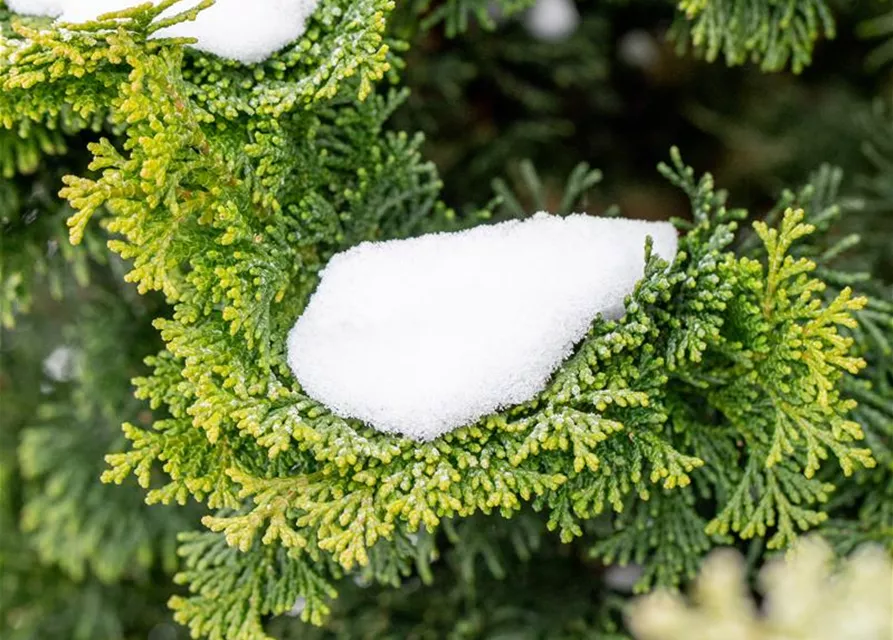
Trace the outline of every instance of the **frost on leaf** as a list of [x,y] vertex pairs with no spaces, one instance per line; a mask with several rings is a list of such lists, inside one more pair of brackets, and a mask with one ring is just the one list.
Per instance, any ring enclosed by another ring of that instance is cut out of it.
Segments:
[[527,401],[543,389],[551,374],[585,335],[596,315],[618,319],[624,312],[624,299],[643,275],[646,237],[652,236],[656,253],[671,261],[676,254],[677,236],[672,224],[573,215],[563,219],[541,213],[526,221],[514,221],[448,234],[431,234],[413,239],[363,244],[335,256],[324,271],[317,291],[288,337],[289,364],[305,391],[342,416],[361,419],[381,431],[399,433],[418,440],[429,440],[507,406]]
[[[243,0],[216,0],[213,5],[201,10],[196,18],[159,29],[152,37],[184,37],[197,39],[193,46],[198,50],[248,64],[260,62],[304,34],[306,20],[315,10],[318,0],[252,0],[248,3]],[[55,17],[61,22],[80,23],[95,20],[105,14],[122,11],[146,3],[142,0],[9,0],[9,7],[17,13]],[[175,3],[161,14],[158,19],[163,20],[200,5],[202,0],[185,0]]]

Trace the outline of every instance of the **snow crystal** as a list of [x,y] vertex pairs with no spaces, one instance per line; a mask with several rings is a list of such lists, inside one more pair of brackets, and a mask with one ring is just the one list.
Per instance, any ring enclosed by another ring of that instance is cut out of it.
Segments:
[[545,41],[559,41],[570,37],[576,30],[580,21],[580,15],[573,0],[537,0],[533,7],[529,10],[525,17],[525,25],[527,29],[535,38]]
[[[201,11],[195,21],[186,21],[158,31],[154,37],[188,37],[198,39],[192,46],[196,49],[248,64],[262,61],[303,34],[306,20],[313,12],[319,0],[216,0],[215,4]],[[119,11],[141,4],[146,0],[8,0],[10,8],[17,13],[55,17],[64,22],[80,23],[92,20],[106,13]],[[166,10],[160,17],[168,17],[197,6],[201,0],[182,0]]]
[[288,364],[307,393],[341,416],[361,419],[380,431],[399,433],[417,440],[428,440],[508,406],[528,400],[544,388],[551,374],[586,333],[597,314],[616,319],[624,313],[624,300],[643,273],[645,236],[653,236],[655,252],[670,261],[676,254],[677,236],[672,224],[576,215],[563,218],[540,213],[525,221],[512,221],[453,233],[431,234],[412,239],[362,244],[334,256],[322,273],[318,288],[288,336]]

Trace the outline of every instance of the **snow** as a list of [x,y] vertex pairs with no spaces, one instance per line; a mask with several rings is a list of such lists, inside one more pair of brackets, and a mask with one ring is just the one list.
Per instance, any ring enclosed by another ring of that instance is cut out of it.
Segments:
[[288,336],[288,363],[304,390],[336,414],[360,419],[382,432],[398,433],[417,440],[429,440],[498,410],[530,399],[544,388],[551,374],[584,336],[598,313],[615,320],[624,313],[624,299],[643,275],[645,236],[653,236],[655,252],[670,261],[676,256],[677,236],[672,224],[574,215],[564,218],[538,213],[530,219],[478,227],[462,232],[424,235],[413,239],[362,244],[334,256],[323,271],[318,288]]
[[66,382],[76,377],[79,373],[80,361],[80,352],[70,346],[62,345],[55,348],[43,361],[43,370],[47,377],[56,382]]
[[653,69],[660,61],[661,52],[659,45],[655,39],[648,31],[641,29],[635,29],[623,35],[618,44],[618,57],[627,65],[645,70]]
[[525,25],[528,30],[535,38],[545,41],[560,41],[569,37],[577,30],[580,20],[580,15],[573,0],[537,0],[525,17]]
[[61,14],[65,5],[69,3],[69,0],[6,0],[8,7],[12,12],[29,15],[57,17]]
[[[303,34],[306,20],[314,11],[319,0],[216,0],[215,4],[201,11],[196,20],[183,22],[160,30],[152,37],[188,37],[198,39],[192,46],[199,50],[248,64],[262,61]],[[56,17],[63,22],[80,23],[93,20],[103,14],[122,10],[145,3],[146,0],[8,0],[9,7],[16,13]],[[168,17],[197,6],[201,0],[186,0],[177,3],[162,13],[160,17]]]
[[285,614],[292,617],[297,617],[301,615],[306,608],[306,598],[298,596],[295,601],[292,608]]
[[630,593],[634,592],[634,587],[644,573],[644,569],[641,565],[635,564],[622,565],[616,564],[608,567],[603,574],[603,578],[606,586],[615,591]]

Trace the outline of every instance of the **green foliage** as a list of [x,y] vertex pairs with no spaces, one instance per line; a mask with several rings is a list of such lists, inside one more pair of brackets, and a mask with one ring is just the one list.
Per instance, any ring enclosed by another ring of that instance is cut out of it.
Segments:
[[859,403],[853,413],[854,419],[860,423],[878,464],[876,472],[858,474],[857,482],[850,485],[833,501],[832,517],[823,528],[825,534],[839,552],[847,553],[861,543],[869,542],[881,544],[893,551],[893,496],[890,489],[893,478],[893,338],[893,274],[889,260],[889,213],[892,205],[891,177],[889,112],[880,109],[870,123],[876,134],[872,144],[866,146],[866,152],[876,169],[860,181],[858,191],[845,207],[831,209],[831,221],[841,220],[837,225],[842,231],[861,232],[860,252],[845,251],[855,242],[854,235],[844,235],[828,247],[819,247],[822,267],[833,291],[853,282],[869,295],[866,307],[856,314],[859,324],[851,331],[854,343],[867,364],[857,380],[848,380],[845,388]]
[[[84,251],[75,250],[68,242],[65,220],[72,212],[65,202],[60,202],[53,191],[59,186],[66,169],[55,157],[66,152],[67,140],[63,134],[55,130],[29,125],[24,120],[15,132],[0,129],[0,161],[4,168],[0,170],[0,324],[7,329],[12,328],[19,313],[27,312],[33,304],[35,291],[45,286],[55,298],[61,298],[67,277],[71,275],[83,287],[89,281],[90,261],[101,262],[106,259],[105,248],[95,234],[87,234]],[[14,174],[21,176],[15,181],[11,180]],[[72,158],[76,166],[83,165]]]
[[[443,538],[450,544],[429,572],[406,580],[399,591],[390,586],[371,583],[363,573],[341,581],[330,624],[314,629],[282,617],[271,624],[271,633],[284,639],[355,638],[366,640],[414,638],[434,640],[438,638],[467,639],[486,637],[509,637],[530,640],[545,638],[569,639],[596,637],[606,640],[629,640],[620,630],[621,595],[601,585],[599,566],[586,560],[581,550],[561,543],[546,534],[541,517],[525,509],[509,521],[497,515],[444,522]],[[402,541],[423,557],[428,557],[432,539],[424,534]],[[584,575],[584,580],[566,580],[569,574]]]
[[[589,550],[590,555],[607,563],[625,566],[632,562],[645,568],[633,588],[636,592],[646,591],[653,585],[677,585],[682,578],[691,578],[696,574],[701,558],[711,547],[711,541],[705,530],[707,523],[696,510],[693,497],[690,493],[663,490],[654,493],[647,501],[629,500],[626,508],[612,518],[610,532],[601,534],[605,537],[596,541]],[[663,522],[661,527],[653,527],[654,522]]]
[[[842,375],[858,373],[863,363],[847,354],[852,343],[835,329],[855,326],[849,313],[865,304],[845,290],[825,305],[821,301],[822,283],[808,275],[816,266],[810,260],[787,255],[793,244],[815,229],[803,223],[803,211],[788,210],[778,230],[756,224],[765,263],[725,251],[742,212],[726,210],[709,177],[698,181],[678,160],[664,171],[692,196],[694,220],[674,266],[653,259],[621,322],[596,322],[590,336],[538,399],[424,445],[374,433],[358,424],[336,418],[292,390],[275,412],[234,411],[232,420],[249,420],[251,431],[228,443],[231,466],[226,476],[239,500],[252,499],[250,509],[205,519],[205,524],[247,554],[260,543],[286,549],[295,560],[320,563],[320,550],[348,571],[370,564],[370,551],[389,543],[401,528],[434,530],[443,518],[495,511],[507,516],[535,496],[534,507],[548,511],[548,529],[558,529],[566,542],[583,533],[582,523],[612,507],[614,536],[593,546],[591,553],[608,561],[649,560],[640,587],[675,583],[694,572],[697,557],[712,546],[708,535],[733,531],[744,537],[769,537],[770,546],[788,545],[799,529],[811,528],[827,518],[820,506],[834,486],[811,477],[831,453],[846,471],[875,464],[866,450],[851,444],[862,436],[859,425],[845,418],[853,403],[837,391]],[[661,509],[674,514],[675,530],[640,534]],[[719,434],[748,443],[743,474],[727,468],[739,455],[737,446],[716,443]],[[713,430],[688,409],[697,395],[711,407]],[[716,517],[709,528],[695,506],[695,498],[714,500]],[[196,629],[225,634],[210,612],[192,620]],[[117,478],[131,466],[131,454],[110,457]],[[222,447],[226,432],[217,420],[210,431],[212,447]],[[277,463],[268,465],[245,436],[254,435]],[[167,459],[162,438],[141,437],[137,442],[154,441],[153,454]],[[391,572],[378,577],[391,583],[399,573]],[[310,599],[318,596],[298,590],[290,593]],[[203,584],[203,577],[190,573],[193,583]],[[177,608],[203,607],[178,601]],[[312,460],[295,449],[312,451]]]
[[270,613],[280,615],[293,609],[297,596],[303,604],[302,619],[318,624],[330,611],[324,600],[337,594],[313,566],[294,559],[282,549],[259,544],[243,553],[228,546],[221,536],[208,533],[183,535],[180,552],[186,558],[184,571],[177,575],[178,580],[187,583],[195,594],[188,598],[176,596],[169,602],[177,620],[188,626],[196,633],[214,640],[237,638],[248,640],[261,640],[267,637],[263,630],[262,617]]
[[[879,278],[888,288],[893,282],[893,225],[888,214],[893,206],[893,138],[893,112],[891,105],[878,101],[862,121],[863,151],[871,165],[861,176],[857,184],[858,190],[843,217],[842,222],[850,232],[859,233],[866,250],[856,258],[855,264],[867,273]],[[881,349],[885,354],[888,349]]]
[[764,71],[778,71],[789,66],[797,74],[811,63],[813,47],[820,38],[835,38],[836,28],[828,3],[824,0],[681,0],[678,4],[680,14],[674,26],[673,36],[682,48],[692,47],[696,52],[712,62],[721,55],[728,65],[739,65],[748,62],[759,63]]
[[866,38],[883,39],[882,43],[877,45],[868,56],[865,62],[873,68],[881,68],[889,64],[893,59],[893,23],[893,11],[888,11],[865,20],[859,25],[858,30],[859,35]]
[[432,0],[414,0],[411,4],[411,14],[423,16],[419,24],[420,28],[428,29],[443,22],[445,32],[448,37],[453,37],[468,30],[471,24],[478,25],[487,30],[494,30],[497,24],[495,18],[507,18],[531,6],[535,0],[500,0],[496,3],[486,0],[448,0],[444,2],[436,3]]
[[[130,612],[119,608],[114,583],[139,585],[135,605],[173,568],[172,534],[190,528],[188,516],[171,504],[206,506],[205,530],[182,534],[174,616],[196,636],[213,638],[334,637],[621,637],[619,595],[603,574],[621,564],[641,565],[636,591],[681,585],[716,544],[749,545],[753,554],[789,547],[804,530],[820,529],[842,550],[862,540],[891,541],[892,308],[883,245],[891,175],[886,136],[876,135],[870,154],[877,173],[837,207],[840,173],[826,167],[798,192],[785,192],[766,216],[731,207],[708,173],[699,178],[675,150],[660,171],[688,200],[678,255],[670,265],[643,248],[647,266],[619,321],[595,320],[586,337],[538,396],[425,444],[382,434],[355,420],[342,419],[304,393],[285,364],[284,341],[332,254],[363,241],[403,237],[548,209],[562,216],[581,207],[598,210],[590,191],[602,177],[586,163],[569,170],[562,189],[518,156],[541,145],[561,145],[574,137],[565,103],[576,98],[585,114],[601,109],[592,89],[607,77],[607,22],[594,12],[565,44],[533,44],[512,24],[500,46],[468,26],[473,18],[490,27],[481,2],[411,2],[397,10],[389,0],[323,0],[300,40],[262,64],[245,66],[194,53],[175,40],[150,40],[154,17],[172,3],[131,9],[110,20],[62,29],[44,20],[19,20],[0,9],[0,142],[4,323],[37,304],[57,282],[93,283],[75,332],[67,335],[90,363],[67,391],[42,400],[32,384],[29,406],[7,430],[0,474],[13,480],[3,508],[23,525],[0,556],[13,605],[2,618],[23,637],[40,636],[47,603],[95,598],[98,624],[71,632],[75,637],[127,637]],[[819,33],[834,33],[825,5],[791,2],[685,3],[696,48],[735,64],[752,57],[768,68],[805,65]],[[458,217],[446,204],[438,169],[423,158],[423,137],[392,130],[392,120],[417,129],[424,113],[395,83],[403,69],[425,101],[439,100],[452,115],[427,112],[439,141],[460,136],[445,175],[476,201],[479,189],[512,165],[516,180],[496,179],[489,207]],[[516,131],[459,136],[482,118],[461,113],[476,74],[498,80],[499,105],[514,103]],[[439,72],[396,57],[406,40],[435,42],[440,26],[461,41]],[[30,363],[32,382],[43,353],[4,360],[3,384],[18,363]],[[36,343],[19,326],[4,350]],[[859,257],[853,229],[873,231]],[[96,484],[101,451],[108,451],[103,480],[123,487]],[[76,248],[58,240],[65,216]],[[323,629],[268,618],[287,613]],[[116,255],[103,264],[98,258],[103,240]],[[120,277],[134,284],[141,298],[115,284]],[[124,419],[123,440],[108,429]],[[30,554],[20,569],[11,564],[20,552]],[[583,571],[599,579],[567,581]],[[530,3],[507,2],[506,14]],[[50,196],[62,182],[62,203]],[[15,385],[10,398],[29,394]]]
[[[459,206],[483,202],[490,196],[490,182],[520,158],[531,158],[541,167],[542,151],[555,145],[582,146],[580,124],[573,121],[577,113],[606,114],[616,107],[615,91],[609,86],[610,24],[599,10],[586,15],[576,31],[567,39],[555,42],[540,41],[532,37],[514,17],[501,24],[495,34],[487,30],[466,30],[452,38],[449,22],[444,31],[452,39],[440,37],[438,33],[420,29],[417,17],[405,9],[406,17],[398,13],[398,32],[406,31],[414,46],[406,53],[405,83],[413,89],[406,102],[395,115],[395,127],[425,132],[427,153],[436,161],[445,181],[445,198]],[[563,177],[577,164],[577,158],[548,158],[549,163],[558,163],[553,173]],[[432,17],[468,3],[441,2]],[[410,25],[401,30],[402,21]],[[488,3],[474,2],[482,7]]]
[[[56,564],[75,579],[81,579],[88,570],[102,581],[110,582],[119,579],[125,570],[130,574],[160,564],[172,572],[175,534],[186,524],[185,518],[169,517],[150,518],[146,507],[140,504],[137,488],[131,483],[127,492],[117,492],[95,482],[101,468],[99,452],[115,446],[122,440],[114,428],[122,415],[138,416],[143,422],[151,417],[141,413],[141,404],[132,399],[128,382],[117,375],[138,363],[140,354],[122,348],[120,342],[139,345],[146,343],[136,329],[146,330],[133,316],[123,315],[127,310],[109,300],[86,310],[64,334],[74,352],[77,381],[75,388],[58,399],[44,399],[20,437],[19,462],[26,484],[21,527],[45,562]],[[103,331],[91,331],[91,326],[103,326]]]
[[[32,314],[17,318],[15,332],[4,330],[0,355],[0,403],[3,407],[0,516],[4,531],[0,548],[0,633],[5,638],[59,638],[116,640],[139,637],[168,617],[161,604],[170,590],[168,584],[175,565],[176,533],[194,521],[187,514],[143,505],[139,488],[132,482],[119,489],[97,483],[106,450],[122,443],[119,426],[122,416],[144,422],[152,418],[132,396],[125,372],[135,372],[146,347],[153,342],[150,307],[110,283],[120,278],[88,259],[80,247],[73,250],[81,254],[73,266],[86,265],[93,281],[88,293],[61,269],[56,272],[64,297],[54,296],[46,283],[35,284],[28,294],[34,302]],[[30,235],[9,233],[3,241],[18,241],[23,249],[31,243]]]

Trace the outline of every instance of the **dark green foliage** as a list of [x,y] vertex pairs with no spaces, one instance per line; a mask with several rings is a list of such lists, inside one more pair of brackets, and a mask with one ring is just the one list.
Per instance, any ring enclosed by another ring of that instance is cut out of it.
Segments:
[[[175,564],[176,533],[196,520],[172,509],[156,510],[144,505],[135,482],[118,489],[97,483],[107,449],[121,446],[120,420],[151,421],[152,417],[133,397],[127,375],[138,372],[145,349],[155,341],[149,322],[152,311],[130,291],[122,291],[112,283],[121,276],[92,262],[82,248],[73,248],[74,267],[92,272],[90,289],[81,288],[58,264],[48,264],[46,276],[59,286],[62,295],[54,295],[48,282],[29,283],[28,296],[34,303],[31,315],[18,318],[14,332],[4,330],[0,366],[0,405],[2,409],[2,511],[3,533],[0,551],[0,631],[4,638],[119,639],[145,637],[146,630],[162,624],[169,616],[162,607]],[[6,230],[3,238],[33,252],[42,245],[25,232]],[[34,224],[65,226],[62,219],[42,211]]]
[[[627,640],[620,630],[621,596],[600,584],[601,567],[584,559],[583,548],[560,544],[554,537],[547,536],[541,519],[526,511],[509,520],[498,517],[475,517],[455,523],[445,522],[444,535],[451,545],[432,573],[407,580],[400,591],[370,583],[363,575],[342,582],[330,625],[315,630],[283,618],[273,622],[272,631],[285,640],[303,638],[416,639],[507,637],[524,639],[597,637],[606,640]],[[431,545],[424,533],[410,542],[422,553]],[[577,580],[567,580],[568,575],[577,575]]]
[[424,30],[443,23],[445,33],[450,38],[466,31],[471,27],[479,27],[489,31],[495,29],[499,20],[510,17],[533,5],[533,0],[500,0],[495,3],[488,0],[449,0],[439,3],[428,0],[413,0],[408,3],[411,15],[420,15],[419,27]]
[[[537,42],[515,18],[500,25],[497,34],[487,30],[473,30],[445,40],[438,32],[422,31],[414,35],[415,46],[407,54],[406,82],[413,90],[404,106],[396,113],[395,124],[405,129],[425,131],[428,149],[443,173],[447,197],[464,206],[476,198],[486,198],[491,178],[502,174],[513,159],[534,157],[541,148],[572,143],[579,132],[573,119],[576,115],[609,113],[615,105],[614,91],[608,86],[609,24],[600,12],[592,12],[569,39],[556,42]],[[561,162],[560,171],[570,171],[577,161],[552,158]],[[566,112],[567,100],[574,98],[573,113]],[[445,34],[452,37],[448,25]],[[440,5],[445,10],[451,3]]]
[[[747,62],[758,63],[764,71],[777,71],[790,68],[797,74],[811,63],[814,46],[822,38],[833,39],[837,32],[831,4],[824,0],[676,0],[677,16],[670,33],[682,52],[689,48],[710,61],[721,58],[729,65],[740,65]],[[495,29],[499,20],[511,17],[533,5],[533,0],[449,0],[436,4],[429,0],[415,0],[410,3],[414,12],[421,12],[424,17],[419,24],[424,29],[443,23],[445,35],[451,37],[467,32],[475,25],[489,31]],[[883,16],[865,23],[862,28],[866,35],[884,34],[889,30],[889,17]],[[887,47],[872,54],[875,61],[884,61]]]
[[[71,275],[83,287],[89,278],[89,261],[105,261],[105,249],[94,234],[87,235],[83,250],[74,250],[68,241],[65,220],[73,211],[54,194],[67,169],[53,157],[66,151],[67,142],[63,135],[55,131],[25,124],[14,133],[0,128],[0,153],[5,155],[0,184],[0,227],[0,322],[7,329],[12,328],[17,314],[30,310],[35,288],[44,287],[57,299],[63,293],[65,275]],[[16,173],[20,177],[15,182],[11,179]]]
[[888,10],[863,21],[859,26],[859,34],[864,37],[876,39],[880,42],[871,53],[867,61],[870,66],[876,68],[881,68],[890,63],[893,58],[893,26],[893,11]]
[[281,615],[293,609],[298,598],[303,599],[306,619],[318,625],[330,611],[324,599],[334,597],[337,593],[312,566],[294,559],[285,550],[259,544],[242,552],[229,546],[221,536],[207,533],[182,536],[181,554],[186,558],[184,571],[178,575],[178,580],[189,583],[196,595],[186,598],[176,596],[169,602],[178,620],[191,628],[194,632],[215,640],[234,638],[253,640],[266,638],[262,624],[262,616],[269,614]]

